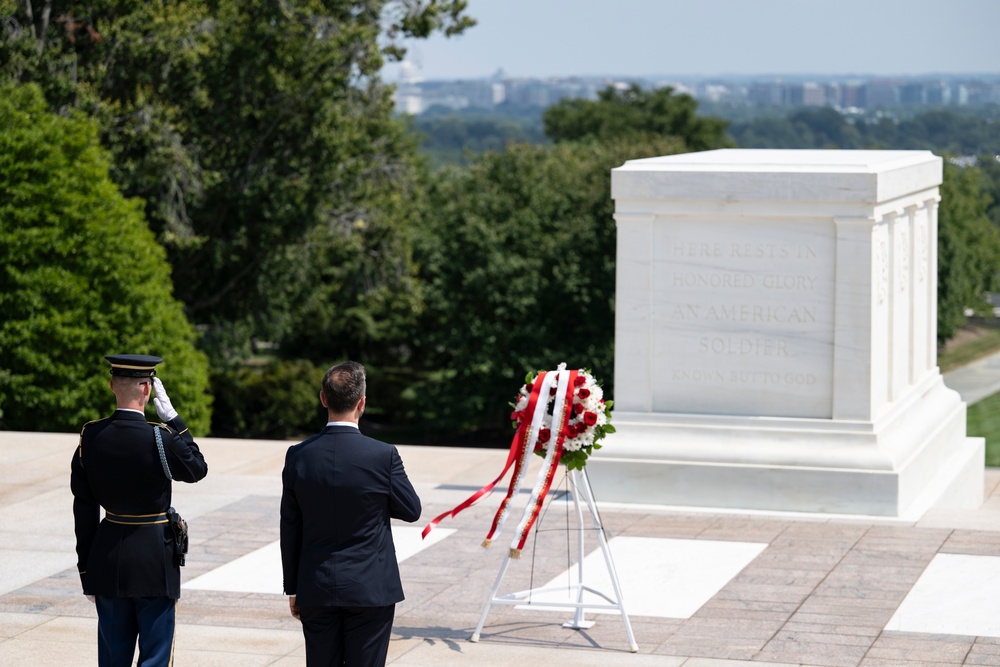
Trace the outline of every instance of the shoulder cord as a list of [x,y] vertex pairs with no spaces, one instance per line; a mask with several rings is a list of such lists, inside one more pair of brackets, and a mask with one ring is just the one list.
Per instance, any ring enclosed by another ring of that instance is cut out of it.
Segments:
[[167,462],[159,426],[154,426],[154,431],[156,442],[161,464],[165,475],[168,480],[172,480],[172,475]]

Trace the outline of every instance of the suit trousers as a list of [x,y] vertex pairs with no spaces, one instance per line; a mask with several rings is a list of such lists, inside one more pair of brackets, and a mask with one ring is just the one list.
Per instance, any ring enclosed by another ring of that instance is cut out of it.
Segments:
[[307,667],[383,667],[386,661],[395,608],[395,604],[381,607],[342,607],[338,606],[300,607],[300,614],[305,642]]
[[100,667],[131,667],[137,640],[139,647],[138,667],[167,667],[172,664],[174,641],[176,600],[168,597],[144,598],[126,598],[97,595],[96,600],[98,619],[98,658]]

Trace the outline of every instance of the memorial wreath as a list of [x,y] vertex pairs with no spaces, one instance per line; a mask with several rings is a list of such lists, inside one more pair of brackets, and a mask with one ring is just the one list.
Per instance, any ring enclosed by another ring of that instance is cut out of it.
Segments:
[[518,492],[524,480],[528,459],[533,452],[543,457],[544,462],[510,547],[510,555],[517,559],[538,516],[559,464],[564,464],[568,470],[582,470],[593,450],[602,448],[600,442],[606,435],[615,431],[610,422],[611,401],[604,401],[601,385],[587,369],[567,370],[565,364],[560,364],[557,370],[529,373],[514,402],[511,417],[515,430],[506,465],[498,477],[455,508],[435,518],[423,531],[423,538],[444,518],[456,515],[491,492],[513,465],[514,469],[507,493],[498,510],[483,545],[489,548],[510,514],[510,502]]
[[[588,369],[577,370],[572,382],[573,395],[563,432],[556,432],[564,438],[560,460],[569,470],[582,469],[593,450],[601,448],[600,442],[607,434],[616,431],[610,423],[610,410],[612,402],[604,402],[602,386],[590,373]],[[534,386],[546,372],[539,371],[527,375],[516,402],[511,404],[513,410],[511,418],[516,431],[529,426],[533,415],[528,411]],[[546,444],[551,441],[553,428],[556,387],[552,387],[543,411],[542,422],[534,449],[535,454],[545,456]]]

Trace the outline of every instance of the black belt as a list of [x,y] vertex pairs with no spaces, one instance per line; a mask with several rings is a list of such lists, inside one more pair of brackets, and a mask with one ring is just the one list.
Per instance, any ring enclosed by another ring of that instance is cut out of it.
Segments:
[[137,515],[119,515],[106,511],[105,520],[114,523],[125,525],[137,525],[135,526],[164,524],[168,522],[166,513]]

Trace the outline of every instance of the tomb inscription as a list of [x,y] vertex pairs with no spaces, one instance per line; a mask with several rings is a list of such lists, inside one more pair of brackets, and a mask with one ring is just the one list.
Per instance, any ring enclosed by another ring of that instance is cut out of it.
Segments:
[[720,222],[709,226],[673,220],[655,229],[653,255],[653,291],[654,411],[764,415],[825,418],[831,413],[832,379],[834,240],[831,227],[818,223],[758,223],[752,226],[734,222]]

